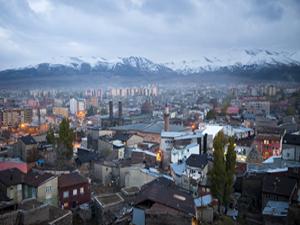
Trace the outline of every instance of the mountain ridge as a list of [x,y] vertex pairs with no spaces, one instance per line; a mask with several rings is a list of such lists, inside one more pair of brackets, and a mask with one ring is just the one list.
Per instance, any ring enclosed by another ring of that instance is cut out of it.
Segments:
[[25,80],[29,79],[33,81],[36,79],[46,78],[50,80],[55,78],[63,81],[65,77],[72,76],[75,80],[82,75],[92,78],[98,77],[115,78],[126,81],[130,79],[138,81],[154,81],[167,80],[168,78],[177,79],[195,79],[194,75],[205,76],[213,74],[217,74],[218,76],[227,75],[243,78],[243,77],[258,80],[283,80],[300,82],[300,52],[291,52],[263,50],[246,50],[241,51],[227,53],[229,54],[215,56],[211,55],[202,56],[197,60],[161,63],[156,63],[147,58],[138,56],[121,57],[111,60],[101,57],[84,57],[80,56],[76,57],[60,57],[52,58],[47,62],[21,68],[11,69],[0,71],[0,77],[3,82],[8,81],[12,82],[19,79]]

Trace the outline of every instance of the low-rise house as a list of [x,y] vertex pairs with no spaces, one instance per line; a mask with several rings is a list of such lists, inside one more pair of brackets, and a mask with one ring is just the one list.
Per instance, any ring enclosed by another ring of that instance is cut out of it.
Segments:
[[272,156],[277,156],[281,155],[282,147],[282,143],[284,132],[285,131],[280,128],[274,127],[259,127],[256,132],[257,132],[255,139],[255,146],[258,150],[262,156],[263,159],[266,159]]
[[10,199],[12,199],[13,202],[18,203],[22,201],[23,199],[22,186],[24,179],[24,175],[26,175],[19,170],[15,168],[14,168],[6,170],[0,171],[0,191],[4,194]]
[[112,141],[113,147],[113,154],[116,156],[113,158],[120,159],[124,159],[125,151],[125,144],[121,143],[123,142],[119,140],[114,140]]
[[21,202],[13,207],[14,208],[9,207],[3,208],[4,213],[0,212],[0,223],[4,225],[13,225],[17,224],[22,225],[35,225],[39,224],[48,225],[72,225],[72,212],[68,210],[64,210],[60,208],[55,207],[51,205],[39,202],[35,199],[26,199]]
[[177,185],[184,189],[191,191],[197,196],[197,192],[199,184],[204,185],[204,187],[207,181],[208,163],[208,159],[207,154],[193,154],[189,156],[189,157],[186,161],[178,163],[175,163],[171,164],[171,173],[174,180]]
[[283,138],[283,143],[282,158],[286,160],[289,160],[296,161],[300,162],[300,135],[292,134],[286,134]]
[[136,146],[144,141],[143,137],[137,134],[131,133],[116,133],[113,137],[114,140],[118,140],[122,141],[123,144],[128,147],[138,147]]
[[[143,224],[166,224],[179,225],[191,224],[196,215],[195,205],[194,200],[191,195],[187,193],[180,190],[175,184],[172,180],[162,177],[160,177],[147,184],[142,187],[140,193],[136,196],[135,206],[138,210],[140,215],[140,220],[146,222]],[[133,209],[133,215],[134,215],[136,209]],[[134,223],[136,218],[134,217],[132,222]]]
[[197,154],[193,154],[189,156],[189,157],[186,161],[186,172],[189,178],[198,184],[198,183],[207,181],[206,180],[208,171],[208,159],[207,154],[200,154],[202,155]]
[[199,154],[199,144],[195,143],[192,143],[185,146],[178,146],[174,147],[171,151],[171,162],[173,163],[177,163],[181,161],[186,160],[190,155],[195,154]]
[[228,136],[233,137],[238,140],[241,139],[249,138],[254,135],[254,131],[253,129],[241,126],[236,126],[226,125],[228,126],[224,126],[224,134]]
[[82,176],[77,173],[71,173],[69,174],[62,174],[62,175],[58,177],[58,191],[59,205],[64,208],[66,209],[75,208],[82,204],[90,202],[91,198],[91,196],[90,183],[88,179]]
[[80,174],[87,175],[91,174],[90,173],[93,169],[95,161],[99,160],[100,158],[100,157],[99,153],[92,150],[82,148],[78,148],[77,150],[77,154],[76,155],[75,160],[77,167],[78,169],[79,167]]
[[100,224],[111,224],[113,223],[115,218],[114,217],[113,212],[117,212],[121,210],[124,205],[124,198],[118,193],[112,193],[110,194],[104,194],[94,197],[95,203],[96,214],[97,222]]
[[290,203],[292,202],[294,194],[297,192],[297,182],[295,179],[287,177],[288,176],[275,176],[270,174],[265,176],[264,176],[263,180],[262,193],[262,209],[266,206],[268,201],[284,201]]
[[29,135],[19,138],[18,143],[18,148],[20,152],[21,159],[26,162],[29,163],[36,161],[38,158],[38,154],[37,143],[34,138],[30,135]]
[[209,193],[194,199],[194,203],[196,208],[196,218],[200,221],[208,223],[212,223],[213,221],[213,216],[214,210],[212,206],[213,200],[213,199],[212,195]]
[[136,164],[144,163],[146,166],[151,167],[155,167],[157,163],[156,160],[156,154],[153,152],[147,150],[143,150],[138,148],[133,148],[135,149],[131,149],[131,163]]
[[30,171],[24,178],[23,193],[24,199],[31,198],[35,198],[39,201],[44,203],[48,203],[52,205],[57,206],[57,198],[58,192],[57,188],[58,184],[58,177],[49,173],[41,173]]

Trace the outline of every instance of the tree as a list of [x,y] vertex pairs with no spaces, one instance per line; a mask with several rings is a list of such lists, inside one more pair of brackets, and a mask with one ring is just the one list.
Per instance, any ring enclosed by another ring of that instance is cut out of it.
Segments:
[[52,127],[50,127],[47,132],[46,139],[49,144],[54,144],[55,143],[55,139],[54,130],[53,131]]
[[87,116],[92,116],[97,114],[97,107],[93,106],[90,106],[87,111]]
[[225,185],[224,190],[224,196],[223,200],[226,210],[230,200],[230,196],[233,190],[234,176],[235,172],[236,160],[236,154],[234,150],[235,147],[234,138],[230,138],[229,141],[229,143],[226,155],[226,160],[225,164],[226,168]]
[[213,155],[213,167],[209,174],[211,182],[211,187],[212,195],[219,200],[219,210],[220,212],[220,207],[223,203],[224,189],[225,181],[224,176],[225,178],[225,169],[226,169],[224,157],[224,148],[226,143],[226,139],[223,132],[219,132],[216,136],[213,143],[214,150]]
[[73,151],[74,132],[73,131],[70,127],[68,119],[64,118],[60,124],[59,127],[59,138],[58,142],[60,146],[59,151],[59,153],[69,159],[72,157]]
[[295,115],[296,114],[296,110],[294,106],[290,105],[290,107],[289,105],[286,111],[286,114],[289,115]]
[[216,118],[216,114],[215,114],[214,110],[209,110],[207,113],[206,118],[207,120],[211,120]]

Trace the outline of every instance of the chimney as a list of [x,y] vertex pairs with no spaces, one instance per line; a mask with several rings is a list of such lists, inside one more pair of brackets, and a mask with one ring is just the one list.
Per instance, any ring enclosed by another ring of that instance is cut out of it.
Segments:
[[37,110],[38,118],[38,124],[40,127],[41,123],[41,119],[40,108],[39,106]]
[[118,116],[120,120],[122,117],[122,103],[120,100],[118,103]]
[[202,143],[202,138],[200,137],[197,138],[197,143],[199,146],[199,154],[202,154],[202,145],[201,141]]
[[164,117],[164,131],[169,131],[169,117],[170,113],[169,115],[169,109],[168,105],[165,106]]
[[112,119],[113,119],[113,102],[111,101],[109,101],[109,118]]

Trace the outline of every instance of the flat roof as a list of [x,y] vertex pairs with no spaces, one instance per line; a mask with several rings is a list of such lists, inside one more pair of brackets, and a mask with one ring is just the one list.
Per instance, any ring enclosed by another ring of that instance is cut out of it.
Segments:
[[118,193],[109,193],[111,194],[106,194],[100,195],[95,197],[96,201],[100,204],[100,206],[104,208],[107,207],[119,204],[124,202],[124,200],[120,194]]

